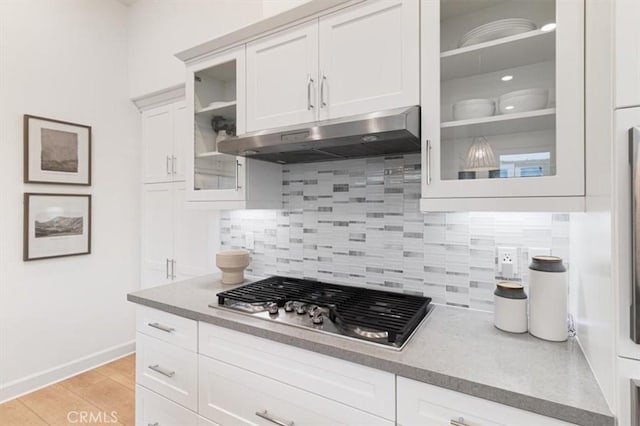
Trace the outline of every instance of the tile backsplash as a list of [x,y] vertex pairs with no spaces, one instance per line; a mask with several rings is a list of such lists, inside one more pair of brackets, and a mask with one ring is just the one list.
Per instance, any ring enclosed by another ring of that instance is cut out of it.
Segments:
[[307,164],[286,165],[283,169],[283,192],[284,208],[279,210],[224,211],[221,217],[222,249],[246,247],[253,239],[252,259],[248,271],[255,274],[282,275],[358,285],[378,286],[432,297],[434,302],[491,311],[495,281],[501,279],[497,271],[497,247],[516,247],[518,256],[518,273],[513,277],[527,285],[528,248],[546,248],[569,263],[569,214],[547,213],[495,213],[475,212],[453,213],[420,213],[420,154]]

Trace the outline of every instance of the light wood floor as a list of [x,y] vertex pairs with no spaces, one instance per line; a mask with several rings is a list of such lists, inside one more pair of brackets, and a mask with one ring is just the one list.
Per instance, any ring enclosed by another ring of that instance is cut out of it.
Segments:
[[134,425],[135,363],[135,355],[130,355],[110,363],[0,405],[0,426],[60,425],[98,425],[123,426]]

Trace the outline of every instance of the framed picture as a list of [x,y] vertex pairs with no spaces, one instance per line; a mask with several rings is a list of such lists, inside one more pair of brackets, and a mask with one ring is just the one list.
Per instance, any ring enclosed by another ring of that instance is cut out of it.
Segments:
[[42,259],[87,254],[91,253],[91,196],[82,194],[62,194],[24,193],[24,228],[23,261]]
[[28,115],[24,115],[24,183],[64,184],[69,185],[82,185],[89,186],[91,182],[91,127],[84,125]]

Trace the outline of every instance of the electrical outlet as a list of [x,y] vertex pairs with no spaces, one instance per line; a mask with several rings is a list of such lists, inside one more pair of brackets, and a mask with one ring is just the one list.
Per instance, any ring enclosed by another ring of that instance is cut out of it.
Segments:
[[498,260],[497,264],[500,275],[506,278],[510,278],[518,273],[518,252],[517,248],[513,247],[498,247]]
[[546,256],[551,255],[551,250],[550,248],[530,247],[528,249],[528,264],[531,264],[532,258],[533,256],[537,256],[546,255]]
[[245,235],[245,248],[249,250],[253,250],[255,246],[254,236],[253,232],[247,232]]

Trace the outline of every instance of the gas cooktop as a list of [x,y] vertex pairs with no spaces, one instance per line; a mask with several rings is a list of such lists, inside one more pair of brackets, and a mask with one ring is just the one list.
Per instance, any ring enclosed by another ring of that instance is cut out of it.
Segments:
[[362,340],[396,349],[402,349],[418,326],[431,310],[431,298],[399,293],[325,283],[316,281],[275,276],[219,293],[217,304],[210,304],[211,307],[223,307],[269,320],[314,330]]

